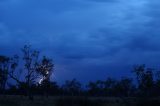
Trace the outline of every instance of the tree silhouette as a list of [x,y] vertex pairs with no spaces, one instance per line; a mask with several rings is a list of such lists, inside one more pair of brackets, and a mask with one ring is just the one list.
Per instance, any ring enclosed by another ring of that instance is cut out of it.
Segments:
[[48,97],[48,93],[47,92],[48,90],[46,89],[49,89],[51,82],[50,81],[50,77],[53,71],[54,65],[51,59],[47,58],[44,56],[41,62],[39,62],[36,69],[37,73],[39,73],[41,76],[39,83],[43,89],[44,94]]
[[155,85],[154,94],[155,96],[159,96],[160,94],[160,89],[159,91],[160,87],[160,71],[157,71],[156,74],[155,78],[156,77]]
[[115,95],[115,93],[114,89],[117,82],[115,79],[111,78],[107,78],[106,82],[105,80],[104,83],[104,87],[105,85],[104,90],[106,96],[111,96]]
[[[30,100],[34,100],[33,99],[34,94],[43,94],[47,96],[48,98],[48,95],[61,95],[63,94],[71,96],[89,95],[90,96],[119,96],[117,97],[142,96],[149,97],[154,95],[155,96],[159,96],[160,94],[160,71],[157,71],[156,75],[156,79],[153,72],[154,70],[151,68],[146,68],[145,65],[135,65],[132,71],[135,75],[136,76],[137,84],[133,84],[132,79],[127,77],[120,79],[122,80],[118,80],[111,78],[109,78],[103,81],[102,80],[98,80],[93,82],[89,82],[87,86],[88,89],[82,89],[81,83],[74,79],[70,81],[68,79],[65,83],[65,84],[60,87],[56,82],[52,82],[51,78],[50,80],[52,74],[54,70],[54,66],[53,61],[49,58],[45,56],[41,57],[39,55],[39,51],[34,50],[30,47],[32,46],[25,45],[22,49],[23,56],[14,55],[13,57],[1,56],[0,57],[0,89],[1,93],[21,94],[20,95],[24,94],[28,96]],[[12,81],[9,79],[11,77]],[[24,58],[19,58],[22,57]]]
[[[98,82],[89,82],[89,84],[87,86],[89,95],[95,96],[99,96],[100,92],[100,88],[101,89],[99,85],[100,83],[100,81],[96,81]],[[101,84],[102,84],[102,83],[101,82]]]
[[[19,87],[23,87],[23,89],[25,88],[27,94],[30,100],[33,100],[33,96],[31,90],[33,85],[38,83],[41,78],[44,78],[43,81],[49,81],[51,75],[53,70],[53,65],[52,61],[48,58],[45,58],[45,57],[41,60],[39,60],[39,51],[33,50],[32,51],[31,46],[25,45],[23,49],[22,47],[23,56],[23,60],[22,58],[21,64],[18,64],[20,60],[20,58],[19,57],[15,55],[14,57],[10,59],[10,69],[7,73],[8,76],[17,82]],[[23,78],[19,78],[18,75],[22,74],[23,72]],[[18,69],[18,67],[20,67],[23,69]],[[23,63],[25,64],[22,64]]]
[[154,82],[153,78],[154,80],[153,76],[154,78],[153,73],[153,69],[149,68],[145,68],[145,65],[138,65],[134,67],[134,71],[133,71],[136,75],[138,83],[138,87],[140,91],[141,95],[146,96],[150,96],[151,94],[151,92],[154,86]]
[[3,92],[5,90],[6,84],[8,78],[8,74],[7,74],[9,70],[9,58],[5,56],[0,56],[0,88]]
[[68,94],[70,94],[72,96],[76,95],[74,94],[79,94],[81,90],[81,86],[80,82],[79,82],[75,79],[74,79],[70,81],[68,79],[63,86],[62,87],[62,88],[64,91],[65,92]]
[[133,94],[133,91],[134,87],[132,83],[132,79],[128,78],[122,78],[119,82],[118,80],[115,86],[115,91],[117,94],[117,96],[122,96],[127,97],[131,95],[132,92]]

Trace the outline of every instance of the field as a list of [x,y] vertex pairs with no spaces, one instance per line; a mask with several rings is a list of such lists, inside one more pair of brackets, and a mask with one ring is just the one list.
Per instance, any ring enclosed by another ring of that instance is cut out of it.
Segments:
[[48,97],[48,98],[41,96],[36,96],[33,101],[28,100],[28,98],[24,96],[0,96],[0,106],[160,106],[160,98],[154,98],[150,99],[144,98],[115,98],[109,97],[111,98],[97,97]]

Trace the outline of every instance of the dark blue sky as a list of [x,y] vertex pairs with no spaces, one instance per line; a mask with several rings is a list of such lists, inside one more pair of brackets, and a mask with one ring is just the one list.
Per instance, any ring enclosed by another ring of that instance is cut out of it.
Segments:
[[42,54],[52,57],[55,63],[55,67],[54,80],[61,82],[67,79],[77,78],[79,80],[84,82],[97,79],[104,79],[107,77],[117,77],[129,75],[134,64],[146,64],[152,67],[160,67],[160,0],[0,0],[0,48],[1,54],[12,54],[19,53],[20,49],[26,44],[31,44],[35,48],[41,51]]

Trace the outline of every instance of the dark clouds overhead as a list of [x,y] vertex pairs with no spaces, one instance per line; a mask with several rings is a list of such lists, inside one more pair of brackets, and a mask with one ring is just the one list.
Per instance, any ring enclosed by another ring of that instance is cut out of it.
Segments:
[[159,30],[160,26],[159,22],[160,16],[160,7],[159,9],[160,2],[157,0],[150,1],[146,0],[75,0],[0,0],[0,40],[1,38],[0,46],[1,54],[14,54],[25,44],[32,44],[36,48],[42,51],[42,53],[53,57],[56,64],[56,69],[55,76],[56,80],[61,81],[75,77],[82,81],[85,81],[102,78],[109,76],[117,77],[119,75],[125,75],[130,72],[130,68],[135,64],[142,63],[158,66],[160,54],[160,42]]
[[104,2],[109,3],[118,2],[120,0],[89,0],[87,1],[98,2],[103,2],[106,3]]

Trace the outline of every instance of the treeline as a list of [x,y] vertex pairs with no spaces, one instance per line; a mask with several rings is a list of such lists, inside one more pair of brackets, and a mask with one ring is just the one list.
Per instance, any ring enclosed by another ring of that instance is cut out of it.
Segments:
[[[157,78],[159,72],[156,72],[158,73],[154,75],[152,70],[150,70],[146,69],[144,65],[139,65],[141,66],[136,66],[135,70],[134,70],[136,81],[134,81],[135,79],[127,78],[122,78],[119,80],[114,79],[112,78],[108,78],[104,81],[100,80],[98,80],[94,82],[90,82],[86,85],[82,85],[80,82],[75,79],[66,81],[63,85],[59,85],[55,82],[49,82],[46,87],[46,84],[45,86],[42,84],[33,84],[31,88],[34,95],[57,96],[83,96],[102,97],[156,97],[160,96],[160,80],[158,76]],[[9,89],[6,90],[6,93],[16,95],[25,95],[25,85],[17,85],[19,86],[13,85],[15,86],[9,86]]]
[[146,68],[145,65],[135,65],[133,68],[132,72],[135,76],[135,79],[134,79],[127,77],[122,78],[119,80],[117,80],[113,78],[108,78],[104,81],[100,80],[94,82],[90,82],[86,85],[82,85],[80,82],[75,79],[66,81],[62,86],[58,85],[57,83],[50,80],[50,76],[54,71],[54,66],[53,61],[45,56],[39,58],[39,52],[34,50],[32,50],[30,46],[25,46],[22,50],[23,55],[21,59],[20,56],[16,55],[12,57],[2,56],[0,56],[0,94],[7,95],[25,95],[29,97],[29,99],[33,99],[34,94],[35,95],[41,95],[50,96],[48,95],[57,96],[94,96],[115,97],[153,97],[160,96],[160,71],[153,70],[152,68]]

